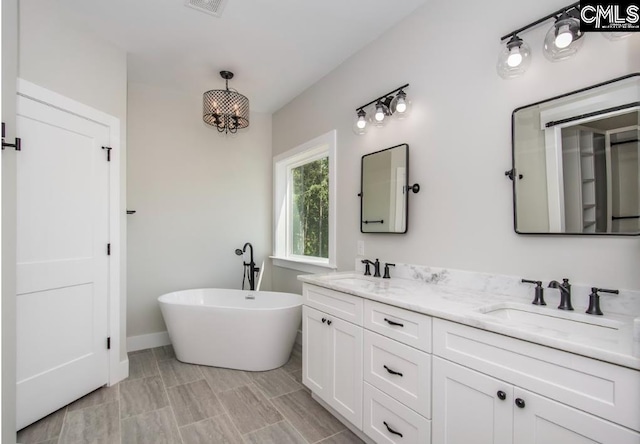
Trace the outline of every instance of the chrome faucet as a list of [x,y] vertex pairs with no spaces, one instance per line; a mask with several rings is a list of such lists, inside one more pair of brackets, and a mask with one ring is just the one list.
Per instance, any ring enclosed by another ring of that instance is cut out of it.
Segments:
[[566,310],[574,310],[571,303],[571,286],[568,279],[564,278],[562,284],[555,280],[551,281],[548,286],[550,288],[556,288],[560,290],[560,295],[561,297],[560,304],[557,309]]

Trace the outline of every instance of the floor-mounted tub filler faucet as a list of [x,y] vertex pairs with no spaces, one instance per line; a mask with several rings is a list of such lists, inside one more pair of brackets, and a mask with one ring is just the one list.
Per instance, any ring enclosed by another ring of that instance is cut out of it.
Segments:
[[560,303],[557,309],[566,310],[574,310],[571,303],[571,286],[568,279],[564,278],[562,284],[554,280],[549,283],[548,288],[556,288],[560,290],[560,294],[561,298]]
[[251,243],[247,242],[242,249],[236,249],[235,251],[236,255],[241,256],[245,253],[248,246],[250,253],[250,262],[243,262],[244,268],[242,286],[243,291],[245,287],[245,280],[248,279],[250,290],[255,290],[255,276],[259,271],[259,267],[256,267],[254,262],[253,249]]

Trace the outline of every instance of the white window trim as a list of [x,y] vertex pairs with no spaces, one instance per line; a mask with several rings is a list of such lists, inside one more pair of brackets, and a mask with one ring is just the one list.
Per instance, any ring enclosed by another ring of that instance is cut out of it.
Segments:
[[[312,273],[325,272],[336,269],[336,207],[337,192],[336,173],[336,146],[337,134],[335,129],[273,158],[274,196],[274,240],[272,260],[274,265],[295,270]],[[329,240],[328,244],[329,252],[328,259],[314,258],[289,254],[288,233],[290,225],[288,209],[290,205],[288,188],[289,184],[288,173],[291,169],[301,164],[316,160],[328,155],[329,171]]]

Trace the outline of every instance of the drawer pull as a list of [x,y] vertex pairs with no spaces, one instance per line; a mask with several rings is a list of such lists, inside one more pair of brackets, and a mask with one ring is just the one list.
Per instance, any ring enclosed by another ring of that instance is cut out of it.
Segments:
[[389,320],[390,319],[384,318],[384,321],[391,325],[396,326],[404,327],[404,324]]
[[498,390],[497,395],[500,400],[505,400],[506,398],[506,393],[503,391],[499,391]]
[[396,375],[397,375],[401,377],[403,376],[403,374],[399,372],[395,371],[391,369],[385,365],[382,366],[391,374]]
[[519,398],[518,397],[515,401],[516,406],[520,408],[524,408],[525,406],[525,401],[523,399]]
[[394,430],[391,428],[389,426],[386,422],[386,421],[382,423],[386,426],[386,427],[389,432],[393,434],[397,435],[401,437],[403,437],[403,434]]

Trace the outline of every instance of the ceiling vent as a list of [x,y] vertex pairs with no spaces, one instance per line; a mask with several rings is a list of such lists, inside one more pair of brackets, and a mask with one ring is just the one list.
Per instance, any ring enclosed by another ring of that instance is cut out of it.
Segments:
[[215,16],[220,17],[228,0],[185,0],[185,5],[195,9]]

